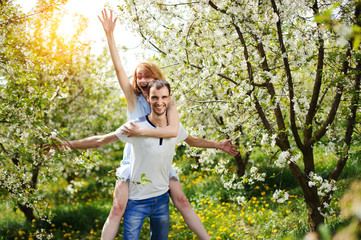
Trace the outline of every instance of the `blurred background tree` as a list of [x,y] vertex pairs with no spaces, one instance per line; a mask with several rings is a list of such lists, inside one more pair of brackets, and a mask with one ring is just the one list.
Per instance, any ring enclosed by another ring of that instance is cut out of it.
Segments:
[[[60,153],[50,156],[44,150],[43,145],[50,142],[51,134],[69,139],[73,139],[96,134],[103,134],[113,130],[125,121],[125,109],[117,88],[112,78],[112,70],[108,65],[108,57],[105,53],[99,56],[92,56],[88,43],[80,40],[83,32],[87,25],[86,18],[77,15],[74,23],[76,30],[71,37],[66,37],[58,33],[59,24],[63,15],[62,10],[65,0],[38,1],[37,5],[33,11],[26,15],[10,0],[5,0],[1,2],[0,33],[0,97],[1,101],[0,114],[0,189],[7,199],[20,209],[28,221],[37,218],[44,220],[51,216],[48,202],[44,200],[48,184],[64,177],[71,183],[79,173],[85,174],[86,170],[101,166],[101,158],[96,154]],[[110,168],[103,170],[111,172]]]

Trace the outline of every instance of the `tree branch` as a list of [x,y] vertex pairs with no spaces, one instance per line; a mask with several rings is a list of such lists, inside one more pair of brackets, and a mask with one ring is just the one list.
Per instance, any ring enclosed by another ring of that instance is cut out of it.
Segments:
[[[344,140],[345,147],[343,152],[341,152],[338,161],[336,165],[330,174],[329,179],[337,181],[339,177],[345,166],[349,156],[349,152],[351,144],[352,136],[356,122],[357,115],[357,111],[360,104],[360,93],[361,71],[361,59],[358,59],[357,67],[359,70],[355,77],[354,88],[354,92],[353,96],[351,100],[351,112],[348,118]],[[331,191],[323,198],[322,202],[330,203],[331,199],[333,199],[329,197],[335,192]]]
[[309,144],[313,144],[321,139],[327,131],[327,127],[332,123],[336,115],[339,104],[340,103],[343,89],[342,83],[338,83],[336,92],[332,105],[327,118],[324,122],[319,130],[315,133],[314,137],[309,139]]
[[[327,128],[329,124],[331,124],[334,119],[337,112],[338,107],[341,100],[342,93],[343,89],[343,85],[340,81],[336,86],[337,91],[334,100],[327,118],[321,127],[315,135],[315,139],[312,140],[311,144],[312,144],[316,141],[320,140],[320,138],[327,132]],[[342,64],[342,71],[345,76],[347,75],[349,69],[350,69],[349,65],[348,58],[351,57],[351,49],[352,43],[350,43],[350,45],[347,50],[346,53],[345,59]]]
[[227,12],[228,11],[221,9],[211,1],[209,1],[209,5],[214,9],[217,11],[221,12],[222,13],[227,14]]
[[160,6],[175,6],[188,5],[197,4],[201,3],[198,1],[196,2],[182,3],[170,4],[166,4],[156,3]]
[[[342,153],[337,163],[337,164],[333,170],[330,175],[330,179],[337,180],[341,173],[345,165],[349,155],[349,150],[351,145],[352,135],[354,131],[355,126],[357,117],[357,111],[359,107],[360,103],[360,95],[361,73],[361,57],[358,55],[357,60],[355,79],[353,88],[352,93],[350,114],[347,119],[347,123],[345,135],[344,139],[344,143],[346,147],[345,151]],[[361,2],[358,2],[355,9],[355,14],[356,24],[361,27],[361,18],[360,20],[361,12]],[[343,65],[344,69],[343,70],[345,75],[347,74],[348,66],[347,57]],[[351,52],[351,47],[352,49],[354,38],[349,45],[349,50],[347,54]]]
[[[167,53],[163,51],[153,43],[149,40],[147,39],[142,30],[141,25],[139,21],[139,18],[136,6],[135,5],[135,3],[133,3],[135,7],[135,10],[136,19],[138,23],[139,29],[139,33],[143,39],[149,42],[154,48],[165,56],[167,55]],[[223,74],[219,73],[217,73],[217,77],[218,76],[227,80],[238,86],[240,84],[236,82],[236,81],[229,77]],[[182,61],[186,64],[187,64],[192,67],[197,68],[197,69],[202,70],[203,68],[198,66],[194,64],[191,64],[188,55],[187,51],[187,61]]]
[[[318,41],[319,45],[318,54],[318,59],[316,73],[315,81],[314,83],[312,97],[310,102],[310,106],[307,114],[306,114],[304,134],[304,143],[308,145],[309,144],[311,144],[312,140],[312,132],[313,130],[312,125],[313,119],[316,113],[317,109],[317,105],[321,87],[322,83],[322,74],[324,66],[324,41],[319,31],[318,34]],[[317,1],[315,1],[315,3],[313,7],[313,10],[315,15],[319,13],[319,11]],[[317,25],[319,26],[319,22]]]
[[[285,125],[283,116],[279,103],[276,103],[276,108],[275,106],[274,112],[276,119],[279,132],[278,133],[276,141],[278,146],[284,151],[289,150],[290,146],[287,135],[285,131],[286,128]],[[267,60],[267,56],[265,52],[263,44],[258,38],[256,35],[252,35],[255,40],[256,40],[257,44],[257,49],[260,56],[262,60],[262,66],[261,64],[263,71],[268,72],[270,73],[271,71]],[[265,85],[271,97],[272,101],[274,101],[276,95],[275,90],[273,85],[270,81],[269,77],[266,77],[266,82],[261,85]]]
[[[243,51],[247,66],[247,70],[249,79],[251,84],[254,82],[252,67],[252,66],[249,60],[249,55],[246,43],[243,34],[238,26],[233,22],[232,24],[235,28],[239,39],[241,42],[243,46]],[[262,122],[267,130],[271,132],[275,132],[272,126],[268,120],[257,97],[254,94],[253,96],[251,91],[247,94],[252,97],[253,97],[256,109],[260,118],[261,118]]]
[[31,14],[25,15],[21,17],[18,17],[10,19],[3,23],[0,23],[1,28],[2,27],[6,27],[10,24],[15,23],[13,22],[18,22],[25,19],[32,17],[38,14],[41,14],[47,11],[53,7],[55,7],[51,4],[50,4],[46,7],[44,7],[44,8],[37,12],[35,12]]
[[139,19],[138,11],[135,3],[133,2],[135,10],[136,20],[138,24],[139,30],[139,32],[143,39],[148,41],[155,49],[164,55],[168,55],[160,49],[148,39],[145,36],[142,30],[142,29]]
[[19,164],[19,160],[17,158],[16,153],[15,156],[14,156],[6,150],[2,143],[0,143],[0,147],[5,154],[9,156],[7,157],[10,157],[11,161],[12,159],[13,164],[17,166]]
[[83,86],[80,91],[66,104],[69,105],[79,96],[80,96],[80,95],[84,90]]
[[277,15],[278,16],[278,20],[276,24],[277,28],[278,39],[279,41],[281,51],[283,56],[284,68],[286,73],[287,79],[289,96],[290,106],[289,110],[290,112],[290,119],[291,129],[294,136],[295,141],[297,145],[301,150],[305,148],[300,138],[297,128],[295,114],[294,105],[293,100],[294,102],[294,90],[292,77],[290,67],[288,60],[287,53],[284,43],[282,30],[281,21],[281,17],[279,11],[275,2],[275,0],[271,0],[272,6],[274,11]]
[[[194,19],[191,25],[188,30],[186,38],[186,43],[187,45],[189,34],[190,36],[190,32],[193,26],[195,21],[197,20],[195,19]],[[188,53],[188,51],[186,47],[185,49],[187,60],[188,65],[190,63]]]

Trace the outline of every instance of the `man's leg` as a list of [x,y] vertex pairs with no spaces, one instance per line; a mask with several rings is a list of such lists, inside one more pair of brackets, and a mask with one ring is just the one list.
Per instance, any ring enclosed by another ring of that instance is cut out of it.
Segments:
[[124,229],[124,240],[134,240],[139,239],[140,234],[142,226],[143,226],[144,219],[149,216],[152,208],[153,202],[154,204],[153,198],[149,198],[151,199],[137,200],[128,200],[127,208],[126,209],[124,215],[124,219],[123,223]]
[[170,180],[169,185],[170,191],[170,195],[175,206],[179,211],[181,213],[184,220],[188,227],[202,240],[209,240],[210,238],[208,234],[203,225],[203,224],[198,216],[192,208],[183,191],[182,189],[181,182],[173,177]]
[[169,195],[170,194],[166,193],[162,195],[154,198],[154,204],[150,218],[150,220],[151,240],[166,240],[168,239],[169,229]]
[[121,181],[117,180],[115,188],[113,198],[113,205],[109,215],[103,227],[101,236],[101,240],[113,240],[117,234],[118,232],[120,222],[126,208],[127,202],[128,202],[129,192],[129,181]]

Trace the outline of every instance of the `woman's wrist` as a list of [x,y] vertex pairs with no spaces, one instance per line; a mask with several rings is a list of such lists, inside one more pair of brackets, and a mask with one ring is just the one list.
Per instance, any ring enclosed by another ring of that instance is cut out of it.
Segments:
[[145,136],[145,134],[144,129],[140,128],[138,131],[139,136]]

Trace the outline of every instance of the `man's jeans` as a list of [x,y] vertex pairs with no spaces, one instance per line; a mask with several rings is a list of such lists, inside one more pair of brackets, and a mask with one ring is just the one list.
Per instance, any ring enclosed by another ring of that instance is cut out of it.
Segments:
[[127,206],[124,215],[124,240],[135,240],[139,239],[140,232],[144,221],[145,217],[150,217],[150,222],[151,240],[159,240],[168,239],[169,227],[169,193],[165,193],[165,194],[155,197],[142,200],[128,200]]

